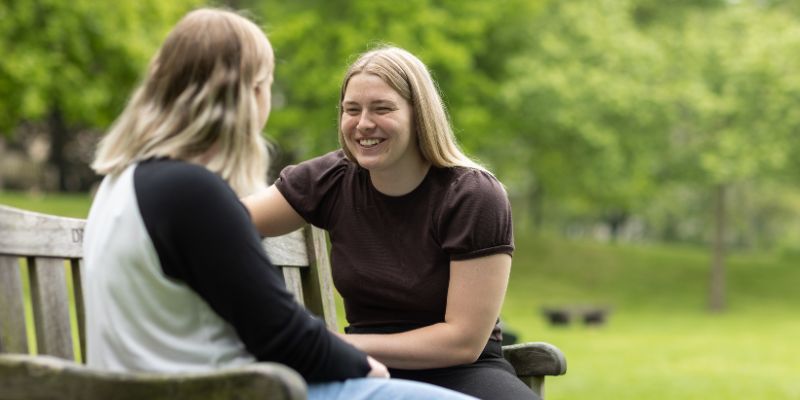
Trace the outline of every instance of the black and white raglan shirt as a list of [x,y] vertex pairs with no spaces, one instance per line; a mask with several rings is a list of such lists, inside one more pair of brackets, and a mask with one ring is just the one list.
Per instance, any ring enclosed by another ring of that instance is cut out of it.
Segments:
[[328,332],[323,322],[302,308],[285,288],[278,269],[271,265],[246,209],[225,181],[202,166],[168,159],[153,159],[131,166],[120,174],[106,177],[98,190],[89,215],[84,236],[84,274],[88,365],[114,371],[188,372],[202,371],[260,361],[280,362],[297,370],[309,383],[366,376],[370,368],[366,355]]

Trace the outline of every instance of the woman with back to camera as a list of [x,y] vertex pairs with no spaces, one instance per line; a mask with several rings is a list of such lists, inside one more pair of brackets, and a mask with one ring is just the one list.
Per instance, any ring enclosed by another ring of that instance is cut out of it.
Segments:
[[501,356],[501,333],[497,323],[510,272],[513,240],[510,204],[503,186],[491,173],[465,156],[458,148],[442,101],[426,66],[409,52],[395,47],[381,47],[361,55],[346,72],[341,89],[339,121],[340,150],[284,169],[276,183],[244,200],[261,235],[272,236],[292,231],[307,222],[326,229],[330,233],[332,270],[335,285],[344,299],[348,323],[345,339],[387,365],[394,376],[432,383],[485,399],[534,399],[538,397],[516,377],[513,367]]
[[200,9],[187,14],[172,30],[150,64],[144,80],[99,147],[93,169],[105,177],[91,206],[84,242],[84,272],[87,337],[87,365],[113,371],[185,372],[210,370],[260,361],[278,361],[298,371],[309,384],[309,399],[464,399],[462,395],[429,385],[386,379],[357,379],[365,377],[389,377],[385,366],[330,333],[319,319],[311,317],[286,290],[277,269],[270,265],[248,213],[238,198],[263,186],[267,162],[261,131],[267,121],[274,62],[271,46],[261,29],[237,13],[217,9]]

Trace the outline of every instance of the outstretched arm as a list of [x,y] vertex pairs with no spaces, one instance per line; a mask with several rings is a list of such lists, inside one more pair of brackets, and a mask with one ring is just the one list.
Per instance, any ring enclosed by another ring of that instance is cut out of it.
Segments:
[[303,226],[305,222],[301,216],[296,212],[276,187],[273,185],[261,191],[242,199],[250,214],[251,218],[259,233],[263,236],[277,236],[289,233]]
[[446,367],[475,362],[485,346],[500,312],[509,277],[511,265],[511,257],[506,254],[497,254],[463,261],[450,261],[450,277],[445,318],[444,322],[397,334],[360,334],[342,335],[344,339],[392,368],[407,369],[422,369]]

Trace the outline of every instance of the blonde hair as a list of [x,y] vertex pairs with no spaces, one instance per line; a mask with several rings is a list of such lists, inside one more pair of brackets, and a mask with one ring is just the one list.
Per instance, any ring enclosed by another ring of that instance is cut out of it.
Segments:
[[92,167],[100,175],[118,174],[133,163],[154,157],[166,157],[188,161],[209,154],[205,166],[225,179],[241,197],[265,186],[268,160],[266,143],[261,135],[255,92],[257,82],[271,76],[274,64],[271,46],[262,30],[248,19],[234,12],[220,9],[203,8],[190,12],[177,23],[151,61],[144,80],[135,91],[126,107],[99,145]]
[[344,134],[341,128],[342,104],[349,81],[354,76],[361,73],[374,74],[382,79],[412,106],[413,122],[419,148],[423,158],[436,167],[450,167],[459,166],[475,168],[482,170],[486,169],[465,155],[460,149],[455,138],[446,109],[438,91],[437,87],[426,66],[415,56],[403,49],[384,45],[362,54],[349,68],[344,77],[340,95],[339,108],[339,138],[340,144],[346,155],[352,162],[358,162],[345,145]]

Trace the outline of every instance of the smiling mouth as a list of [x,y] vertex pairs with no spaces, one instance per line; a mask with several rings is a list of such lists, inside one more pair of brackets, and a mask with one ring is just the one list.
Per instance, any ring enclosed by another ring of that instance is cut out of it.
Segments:
[[371,138],[366,138],[358,140],[359,145],[366,148],[370,148],[375,146],[383,142],[384,140],[385,139]]

